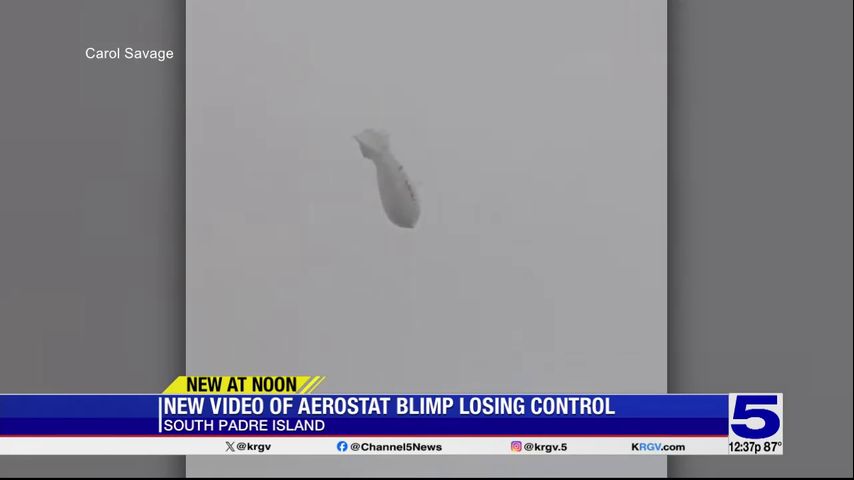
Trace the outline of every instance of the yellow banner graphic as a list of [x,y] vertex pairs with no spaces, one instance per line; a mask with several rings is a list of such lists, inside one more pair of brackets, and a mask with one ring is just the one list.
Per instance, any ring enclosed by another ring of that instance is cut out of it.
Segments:
[[325,381],[326,376],[179,376],[161,393],[166,394],[309,394],[315,391],[319,385]]

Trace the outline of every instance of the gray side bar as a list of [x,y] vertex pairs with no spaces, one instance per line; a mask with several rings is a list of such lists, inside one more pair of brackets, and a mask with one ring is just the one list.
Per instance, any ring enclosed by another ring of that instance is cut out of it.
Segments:
[[[0,325],[0,392],[157,392],[184,369],[184,1],[58,1],[4,0],[0,5]],[[1,457],[0,476],[184,476],[184,457]],[[83,61],[83,48],[88,45],[175,48],[180,60],[159,64],[122,61],[105,63]]]
[[669,459],[670,476],[852,476],[852,3],[848,1],[670,1],[669,224],[670,233],[669,384],[670,392],[782,391],[785,395],[785,454],[781,457],[690,457]]

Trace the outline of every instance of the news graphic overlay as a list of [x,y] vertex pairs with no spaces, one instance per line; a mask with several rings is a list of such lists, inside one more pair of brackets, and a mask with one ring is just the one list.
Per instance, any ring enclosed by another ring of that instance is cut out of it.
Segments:
[[440,395],[337,395],[312,393],[326,380],[323,376],[238,377],[179,377],[160,394],[94,394],[0,395],[0,454],[19,455],[41,454],[312,455],[776,455],[783,453],[783,403],[781,394],[625,395],[551,394]]

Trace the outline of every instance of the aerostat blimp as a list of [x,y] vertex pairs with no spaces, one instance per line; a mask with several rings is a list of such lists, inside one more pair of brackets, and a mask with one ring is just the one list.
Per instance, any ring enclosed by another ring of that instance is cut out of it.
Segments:
[[389,136],[387,132],[371,129],[367,129],[354,137],[357,142],[364,157],[373,161],[376,168],[378,188],[382,206],[388,218],[394,225],[404,228],[414,228],[420,216],[420,206],[417,194],[403,167],[397,160],[390,149]]

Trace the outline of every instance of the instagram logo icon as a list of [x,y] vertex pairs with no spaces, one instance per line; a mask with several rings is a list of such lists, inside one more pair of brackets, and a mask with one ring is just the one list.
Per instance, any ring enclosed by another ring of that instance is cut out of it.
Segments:
[[512,441],[511,444],[511,451],[514,452],[521,452],[522,450],[522,442],[520,441]]

